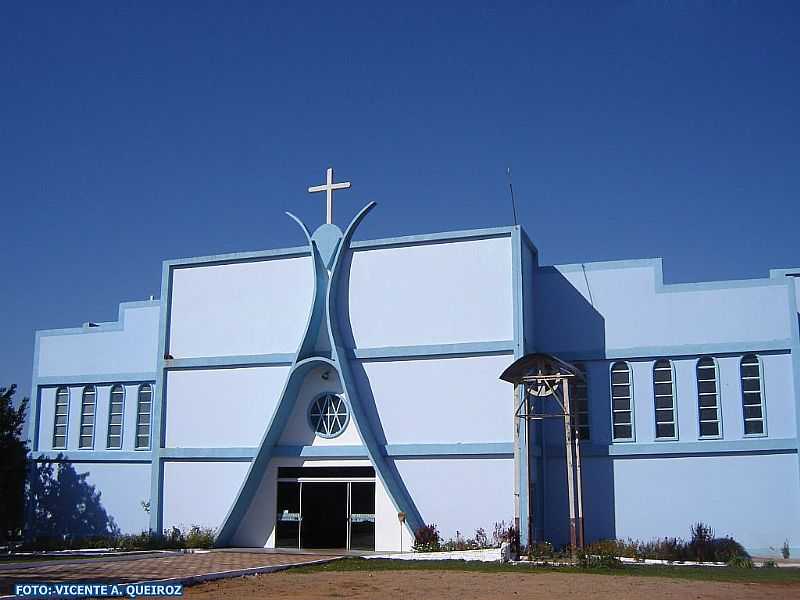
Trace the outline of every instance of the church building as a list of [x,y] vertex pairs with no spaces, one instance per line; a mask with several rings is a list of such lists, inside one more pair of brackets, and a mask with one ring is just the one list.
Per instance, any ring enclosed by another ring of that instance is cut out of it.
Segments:
[[682,537],[699,520],[758,554],[772,553],[786,542],[800,555],[800,469],[798,439],[800,412],[800,270],[775,269],[762,279],[664,284],[661,258],[542,266],[536,247],[520,226],[354,241],[360,223],[381,213],[368,203],[342,230],[332,221],[333,192],[350,186],[335,181],[329,168],[326,183],[309,189],[327,195],[327,222],[312,230],[294,216],[298,246],[164,261],[160,299],[121,303],[118,321],[36,332],[29,439],[35,460],[67,462],[100,492],[99,502],[123,533],[200,525],[216,529],[218,546],[396,551],[410,549],[417,528],[435,522],[444,537],[472,536],[478,527],[490,533],[497,522],[519,523],[523,545],[532,538],[562,545],[570,540],[564,425],[556,420],[529,426],[519,417],[520,388],[499,378],[509,366],[532,353],[554,357],[580,374],[570,384],[572,426],[579,451],[584,539]]

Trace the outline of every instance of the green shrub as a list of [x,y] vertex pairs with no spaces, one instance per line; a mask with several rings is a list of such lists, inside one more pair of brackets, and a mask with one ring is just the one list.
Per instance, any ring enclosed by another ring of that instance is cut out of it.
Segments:
[[688,546],[689,553],[693,560],[700,562],[706,562],[713,559],[711,555],[711,546],[714,539],[714,532],[712,528],[699,521],[691,527],[691,540]]
[[440,535],[436,524],[430,524],[420,527],[415,533],[415,541],[413,545],[413,550],[419,552],[433,552],[441,550],[441,546]]
[[38,538],[26,543],[24,550],[41,551],[50,551],[107,548],[122,551],[178,549],[193,548],[212,548],[214,543],[214,531],[209,528],[205,528],[195,525],[184,531],[176,527],[163,531],[160,535],[151,531],[145,531],[135,534],[119,534],[115,536],[99,536],[80,538]]
[[516,527],[512,525],[507,530],[504,537],[504,541],[506,541],[510,544],[511,548],[511,552],[512,556],[518,558],[520,555],[520,551],[521,547],[519,530]]
[[605,540],[586,545],[585,554],[590,557],[621,557],[632,558],[638,561],[649,559],[661,560],[669,562],[681,562],[690,561],[727,563],[733,559],[739,557],[749,560],[750,556],[740,544],[730,537],[715,538],[712,528],[702,523],[698,523],[691,528],[692,538],[690,542],[674,537],[667,537],[645,542],[633,539],[621,540]]
[[465,538],[461,535],[460,531],[456,531],[456,537],[441,543],[440,548],[441,551],[460,551],[477,549],[480,547],[476,540]]
[[584,568],[620,568],[624,565],[617,555],[618,545],[613,541],[606,541],[594,544],[590,544],[578,550],[577,555],[578,565]]
[[474,541],[478,548],[490,548],[491,546],[489,542],[487,534],[483,528],[478,528],[475,533]]
[[508,527],[503,519],[499,522],[495,522],[494,524],[492,536],[492,543],[493,547],[500,547],[503,541],[508,528]]
[[752,569],[754,565],[752,560],[748,557],[744,556],[735,556],[728,561],[727,564],[729,567],[738,568],[743,568]]
[[767,560],[763,562],[762,567],[763,568],[777,568],[777,562],[774,560]]
[[552,543],[546,542],[539,542],[529,545],[528,550],[528,556],[529,560],[548,558],[554,557],[554,549]]
[[196,525],[191,527],[185,536],[185,548],[204,548],[206,549],[213,548],[215,539],[214,530],[210,528],[204,528]]
[[791,554],[790,551],[789,541],[785,539],[785,541],[781,548],[781,553],[783,558],[785,559],[789,559]]
[[749,559],[750,557],[742,545],[737,542],[732,538],[728,537],[722,538],[714,538],[710,543],[708,552],[710,557],[709,560],[716,562],[728,562],[737,557],[743,557]]

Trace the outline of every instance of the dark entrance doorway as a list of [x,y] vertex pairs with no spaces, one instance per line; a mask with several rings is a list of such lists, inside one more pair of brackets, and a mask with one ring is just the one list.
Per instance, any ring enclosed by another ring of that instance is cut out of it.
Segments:
[[375,550],[375,473],[373,467],[279,467],[276,498],[275,547],[284,548]]
[[333,548],[347,548],[348,513],[347,504],[347,482],[307,482],[303,484],[302,497],[302,514],[301,547],[310,549]]

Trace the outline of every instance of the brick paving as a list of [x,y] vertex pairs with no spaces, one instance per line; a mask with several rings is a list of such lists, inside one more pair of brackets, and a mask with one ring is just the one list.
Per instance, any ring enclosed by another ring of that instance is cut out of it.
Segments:
[[189,554],[148,555],[140,557],[102,559],[56,560],[44,564],[28,565],[21,563],[0,566],[0,595],[12,594],[14,583],[39,581],[56,582],[79,581],[95,581],[129,583],[171,579],[185,579],[228,571],[297,565],[320,560],[335,558],[331,555],[294,553],[290,554],[251,552],[212,551],[207,553]]

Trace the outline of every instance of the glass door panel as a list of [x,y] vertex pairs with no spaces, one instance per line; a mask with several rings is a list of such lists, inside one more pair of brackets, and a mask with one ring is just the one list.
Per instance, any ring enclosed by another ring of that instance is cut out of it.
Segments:
[[351,482],[350,519],[350,548],[354,550],[374,550],[375,544],[375,482]]
[[300,538],[300,502],[301,484],[297,482],[277,482],[277,501],[276,534],[275,547],[280,548],[299,548]]

